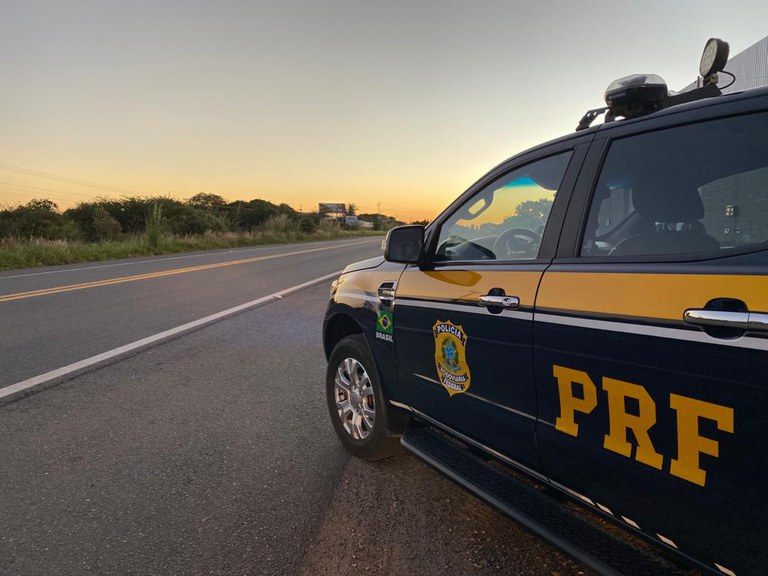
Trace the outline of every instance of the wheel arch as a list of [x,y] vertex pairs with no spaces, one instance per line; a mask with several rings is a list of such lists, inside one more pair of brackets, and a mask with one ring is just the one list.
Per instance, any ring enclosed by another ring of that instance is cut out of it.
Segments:
[[332,352],[337,343],[346,337],[355,334],[363,334],[363,330],[359,323],[349,315],[344,313],[337,313],[327,320],[323,336],[323,343],[324,353],[327,361],[329,359]]

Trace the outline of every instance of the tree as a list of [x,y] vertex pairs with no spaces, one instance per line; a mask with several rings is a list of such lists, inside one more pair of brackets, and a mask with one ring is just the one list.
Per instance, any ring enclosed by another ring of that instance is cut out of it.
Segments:
[[357,208],[358,208],[356,204],[354,203],[348,203],[346,209],[346,214],[349,215],[356,215]]
[[226,201],[220,195],[201,192],[190,198],[187,202],[188,205],[194,208],[209,211],[219,210],[220,209],[226,207]]
[[552,205],[552,199],[542,198],[537,200],[528,200],[520,203],[516,208],[514,214],[503,221],[503,228],[507,229],[512,228],[523,228],[537,232],[545,225],[548,216]]
[[286,203],[281,203],[277,208],[279,214],[283,214],[287,216],[292,220],[296,220],[300,219],[301,215],[289,205]]
[[249,230],[264,223],[271,217],[282,214],[292,219],[297,220],[299,216],[298,213],[286,204],[277,205],[271,202],[260,199],[254,199],[248,202],[240,201],[236,201],[228,204],[229,215],[233,227],[242,230]]
[[33,199],[26,204],[25,208],[38,213],[38,214],[51,213],[58,213],[58,205],[52,201],[48,199]]
[[11,236],[33,238],[57,239],[72,236],[73,232],[67,226],[67,222],[63,215],[58,212],[58,207],[53,201],[46,199],[33,199],[26,204],[3,212],[1,233],[5,236]]

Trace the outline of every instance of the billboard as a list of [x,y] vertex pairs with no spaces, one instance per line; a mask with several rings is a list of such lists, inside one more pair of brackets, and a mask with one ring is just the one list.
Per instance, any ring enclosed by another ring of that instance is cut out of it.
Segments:
[[343,203],[319,203],[318,213],[322,214],[327,213],[331,213],[346,214],[346,205]]

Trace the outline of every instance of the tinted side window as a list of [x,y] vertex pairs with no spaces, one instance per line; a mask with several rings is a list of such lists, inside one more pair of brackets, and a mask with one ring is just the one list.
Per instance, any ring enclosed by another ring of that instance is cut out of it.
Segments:
[[540,243],[556,193],[561,183],[572,154],[570,151],[533,162],[506,174],[476,193],[461,206],[441,225],[437,249],[434,259],[438,261],[508,260],[532,259],[538,256]]
[[[711,234],[719,241],[722,247],[736,247],[765,241],[768,237],[768,168],[763,167],[723,178],[706,184],[699,189],[705,211],[705,215],[702,221]],[[768,140],[768,132],[763,136]]]
[[581,256],[639,256],[697,254],[707,257],[725,250],[766,243],[768,239],[768,113],[760,113],[662,130],[612,142],[595,190],[582,244]]

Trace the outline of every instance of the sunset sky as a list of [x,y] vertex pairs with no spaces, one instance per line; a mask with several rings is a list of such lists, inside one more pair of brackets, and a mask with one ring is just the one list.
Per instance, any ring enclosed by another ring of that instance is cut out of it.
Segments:
[[310,211],[320,202],[355,202],[362,212],[381,212],[406,220],[432,217],[496,163],[532,145],[571,132],[586,109],[601,106],[604,89],[613,79],[633,73],[654,72],[677,90],[695,79],[704,42],[713,35],[728,40],[734,55],[768,34],[768,1],[733,2],[655,1],[513,1],[217,0],[0,0],[0,127],[0,206],[14,205],[34,198],[51,198],[63,208],[97,196],[162,195],[187,198],[201,191],[219,194],[230,200],[261,198]]

